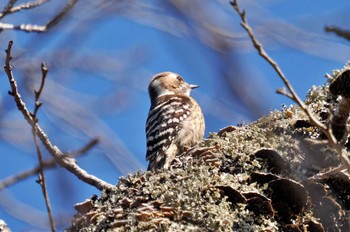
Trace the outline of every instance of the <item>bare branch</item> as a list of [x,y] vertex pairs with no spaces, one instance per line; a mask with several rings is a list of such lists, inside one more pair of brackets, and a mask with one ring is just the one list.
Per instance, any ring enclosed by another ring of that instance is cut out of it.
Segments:
[[17,26],[12,24],[4,23],[0,23],[0,30],[16,30],[28,32],[42,32],[46,31],[46,27],[45,26],[35,25],[28,24],[24,24]]
[[333,168],[328,171],[324,172],[321,172],[315,175],[308,179],[313,180],[319,180],[327,178],[331,176],[344,170],[346,170],[346,167],[342,164],[337,167]]
[[[78,1],[79,0],[70,0],[62,10],[55,16],[44,25],[26,24],[17,25],[5,23],[0,23],[0,29],[3,30],[9,30],[9,29],[22,31],[29,32],[45,32],[51,28],[52,27],[56,25],[70,12]],[[3,17],[13,11],[15,12],[24,9],[30,9],[34,7],[42,4],[48,0],[38,0],[37,2],[27,3],[29,5],[23,5],[23,4],[17,7],[12,7],[13,3],[11,6],[8,10],[5,9],[2,13],[3,15],[0,14]]]
[[88,143],[84,146],[78,150],[71,152],[68,154],[66,154],[72,157],[80,156],[80,155],[84,154],[94,147],[96,145],[99,143],[99,139],[98,138],[94,138],[96,139],[93,139]]
[[9,14],[13,6],[17,1],[18,0],[9,0],[8,4],[6,5],[4,9],[1,13],[0,15],[0,19],[7,15],[8,14]]
[[241,23],[242,27],[246,30],[250,38],[253,45],[258,52],[260,56],[264,58],[274,69],[289,91],[293,101],[295,101],[299,106],[306,114],[309,118],[312,125],[318,128],[326,135],[328,139],[330,144],[334,147],[339,155],[342,162],[350,172],[350,162],[347,156],[343,146],[337,140],[333,134],[331,127],[328,127],[318,120],[316,117],[307,106],[299,97],[296,93],[291,85],[276,62],[267,54],[262,45],[257,39],[254,34],[250,26],[248,25],[245,12],[240,10],[236,0],[232,0],[231,4],[241,18]]
[[41,5],[49,1],[47,0],[39,0],[35,1],[24,3],[14,7],[9,8],[6,12],[6,14],[3,13],[5,12],[1,12],[0,14],[0,18],[2,18],[7,14],[14,13],[18,12],[18,11],[31,9]]
[[53,145],[46,134],[41,128],[35,121],[28,110],[20,95],[18,91],[17,84],[13,76],[12,72],[12,68],[10,64],[11,56],[11,49],[14,42],[10,41],[7,48],[6,53],[6,57],[5,64],[4,68],[9,80],[11,88],[11,91],[8,93],[13,96],[17,106],[18,110],[21,112],[28,124],[35,128],[37,135],[45,147],[52,156],[56,158],[58,163],[63,167],[72,173],[76,176],[81,180],[95,187],[100,190],[104,189],[113,190],[114,186],[88,173],[82,169],[76,164],[75,160],[70,157],[65,156],[59,148]]
[[56,25],[64,16],[70,12],[78,1],[79,0],[70,0],[64,8],[52,19],[45,25],[45,30],[47,30],[52,27]]
[[347,40],[350,40],[350,31],[346,30],[344,30],[340,28],[333,26],[327,26],[323,29],[327,32],[332,32],[336,34],[338,36],[343,38]]
[[289,93],[287,91],[285,88],[286,87],[284,87],[276,89],[276,93],[280,94],[289,98],[292,100],[293,100],[293,96]]
[[[37,166],[29,170],[24,171],[15,175],[8,177],[2,180],[0,180],[0,190],[1,190],[29,177],[39,173],[40,169],[40,165]],[[97,144],[99,140],[98,139],[94,139],[90,141],[90,142],[80,149],[76,151],[70,153],[66,155],[72,157],[76,157],[84,154]],[[44,169],[48,169],[53,168],[57,166],[57,162],[55,158],[51,158],[53,159],[47,160],[42,162],[43,166]]]

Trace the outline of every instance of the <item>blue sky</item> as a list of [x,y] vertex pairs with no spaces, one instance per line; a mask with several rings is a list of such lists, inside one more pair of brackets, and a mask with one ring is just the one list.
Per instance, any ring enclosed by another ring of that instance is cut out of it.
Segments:
[[[162,71],[173,71],[179,73],[190,83],[200,85],[199,89],[193,90],[193,95],[202,107],[206,121],[206,134],[217,131],[225,126],[251,122],[275,109],[280,109],[282,104],[292,104],[286,97],[275,94],[275,89],[283,86],[273,69],[259,57],[239,24],[239,18],[227,1],[214,1],[209,3],[178,1],[153,1],[146,3],[139,1],[117,4],[106,3],[103,9],[96,7],[92,1],[79,2],[70,14],[52,30],[45,34],[28,33],[17,31],[3,31],[0,43],[0,49],[5,50],[8,40],[14,40],[13,53],[14,74],[19,83],[21,93],[29,108],[33,107],[33,89],[38,87],[40,80],[40,62],[45,61],[49,70],[48,79],[42,97],[43,105],[39,112],[40,124],[55,145],[65,152],[78,149],[94,137],[101,137],[101,144],[78,159],[78,164],[89,172],[111,183],[117,183],[119,176],[145,169],[147,164],[145,160],[145,123],[149,107],[147,88],[149,79],[155,74]],[[350,17],[349,12],[350,3],[345,0],[331,1],[239,1],[247,13],[247,17],[257,36],[269,54],[276,60],[302,99],[311,86],[325,83],[324,75],[344,66],[350,55],[349,42],[332,34],[324,32],[324,25],[336,25],[344,28]],[[0,79],[0,118],[0,153],[2,160],[0,179],[38,165],[30,128],[16,109],[12,98],[7,95],[9,86],[4,72]],[[7,222],[13,231],[48,231],[44,202],[39,186],[35,182],[35,176],[0,192],[0,218]],[[54,214],[61,230],[70,223],[70,218],[74,212],[72,205],[98,193],[96,189],[81,182],[62,168],[47,171],[48,186]],[[60,3],[49,3],[32,11],[28,11],[3,19],[8,23],[43,23],[60,7]],[[44,151],[46,159],[51,156]]]

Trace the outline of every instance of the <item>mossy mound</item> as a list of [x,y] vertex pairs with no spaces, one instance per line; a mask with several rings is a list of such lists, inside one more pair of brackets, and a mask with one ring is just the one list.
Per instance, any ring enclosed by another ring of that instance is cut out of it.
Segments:
[[[230,126],[216,133],[212,133],[203,143],[181,155],[174,163],[170,170],[162,170],[155,172],[139,172],[120,179],[115,191],[102,193],[100,197],[95,197],[75,206],[78,212],[73,219],[73,225],[66,231],[350,231],[349,221],[350,199],[350,179],[348,174],[340,172],[321,179],[313,178],[316,174],[340,164],[337,153],[324,142],[324,135],[309,123],[307,116],[297,107],[292,106],[279,111],[275,111],[253,123],[241,126]],[[337,105],[337,98],[329,93],[329,83],[321,87],[313,87],[308,94],[306,103],[322,121],[326,122],[331,103]],[[329,78],[331,82],[350,67],[346,66],[343,70],[336,71]]]

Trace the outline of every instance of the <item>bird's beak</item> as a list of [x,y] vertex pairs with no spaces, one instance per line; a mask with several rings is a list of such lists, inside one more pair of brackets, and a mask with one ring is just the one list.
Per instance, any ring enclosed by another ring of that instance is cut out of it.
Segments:
[[198,88],[200,86],[198,85],[194,85],[190,84],[190,88],[193,89]]

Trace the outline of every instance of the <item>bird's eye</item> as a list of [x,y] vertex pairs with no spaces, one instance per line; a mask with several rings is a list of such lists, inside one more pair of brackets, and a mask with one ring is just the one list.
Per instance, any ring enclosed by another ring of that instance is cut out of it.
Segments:
[[183,82],[183,78],[179,76],[176,77],[178,81]]

